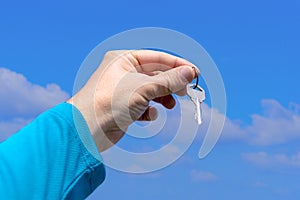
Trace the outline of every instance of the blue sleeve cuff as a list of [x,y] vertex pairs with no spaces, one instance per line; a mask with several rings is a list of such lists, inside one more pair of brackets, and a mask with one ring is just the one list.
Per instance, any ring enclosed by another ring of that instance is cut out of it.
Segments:
[[74,130],[74,133],[80,145],[81,152],[85,159],[87,165],[85,170],[82,171],[80,175],[70,183],[69,187],[66,190],[64,195],[66,199],[81,199],[85,198],[90,194],[104,181],[105,177],[105,169],[102,158],[93,139],[87,124],[80,111],[76,107],[71,104],[67,103],[62,103],[53,108],[50,112],[56,113],[56,115],[61,117],[65,119]]

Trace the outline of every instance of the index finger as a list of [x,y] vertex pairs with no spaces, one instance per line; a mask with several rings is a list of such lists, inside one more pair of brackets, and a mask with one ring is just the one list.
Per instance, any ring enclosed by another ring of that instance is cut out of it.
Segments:
[[137,70],[143,72],[164,71],[170,70],[170,69],[185,65],[186,65],[197,68],[196,69],[198,75],[200,73],[196,66],[190,62],[182,58],[163,52],[151,50],[135,50],[137,51],[132,51],[131,53],[136,60],[138,64],[139,65],[135,66]]

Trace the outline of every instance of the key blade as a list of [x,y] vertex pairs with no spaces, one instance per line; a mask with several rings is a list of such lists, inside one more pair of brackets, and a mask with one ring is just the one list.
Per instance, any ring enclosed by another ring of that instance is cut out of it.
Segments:
[[200,124],[201,126],[202,122],[201,107],[201,103],[200,103],[199,99],[197,99],[196,104],[196,120],[199,126]]

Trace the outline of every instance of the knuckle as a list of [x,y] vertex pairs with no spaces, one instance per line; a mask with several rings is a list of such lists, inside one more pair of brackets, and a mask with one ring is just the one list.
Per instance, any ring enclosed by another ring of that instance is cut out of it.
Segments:
[[141,86],[140,91],[141,89],[141,93],[144,99],[147,99],[145,100],[150,101],[155,98],[155,91],[156,93],[155,85],[153,84],[146,84],[148,85]]
[[168,73],[162,73],[157,76],[158,89],[165,94],[167,94],[172,93],[173,89],[173,85],[174,81],[172,78],[172,76]]
[[109,55],[113,53],[113,51],[107,51],[105,54],[105,56]]
[[107,51],[104,56],[105,57],[109,57],[114,56],[118,53],[114,50],[109,50],[111,51]]

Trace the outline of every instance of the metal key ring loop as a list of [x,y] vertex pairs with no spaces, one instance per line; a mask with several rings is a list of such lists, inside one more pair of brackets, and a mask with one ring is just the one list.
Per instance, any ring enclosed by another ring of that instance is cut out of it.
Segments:
[[[199,86],[198,85],[199,80],[198,75],[196,71],[195,67],[191,67],[193,68],[196,75],[196,83],[193,88],[194,89],[195,89]],[[198,89],[199,89],[199,88],[198,87]],[[202,91],[202,90],[201,89],[201,91]]]
[[197,84],[191,84],[191,86],[193,89],[197,89],[202,92],[204,92],[204,89],[201,87],[196,83]]

